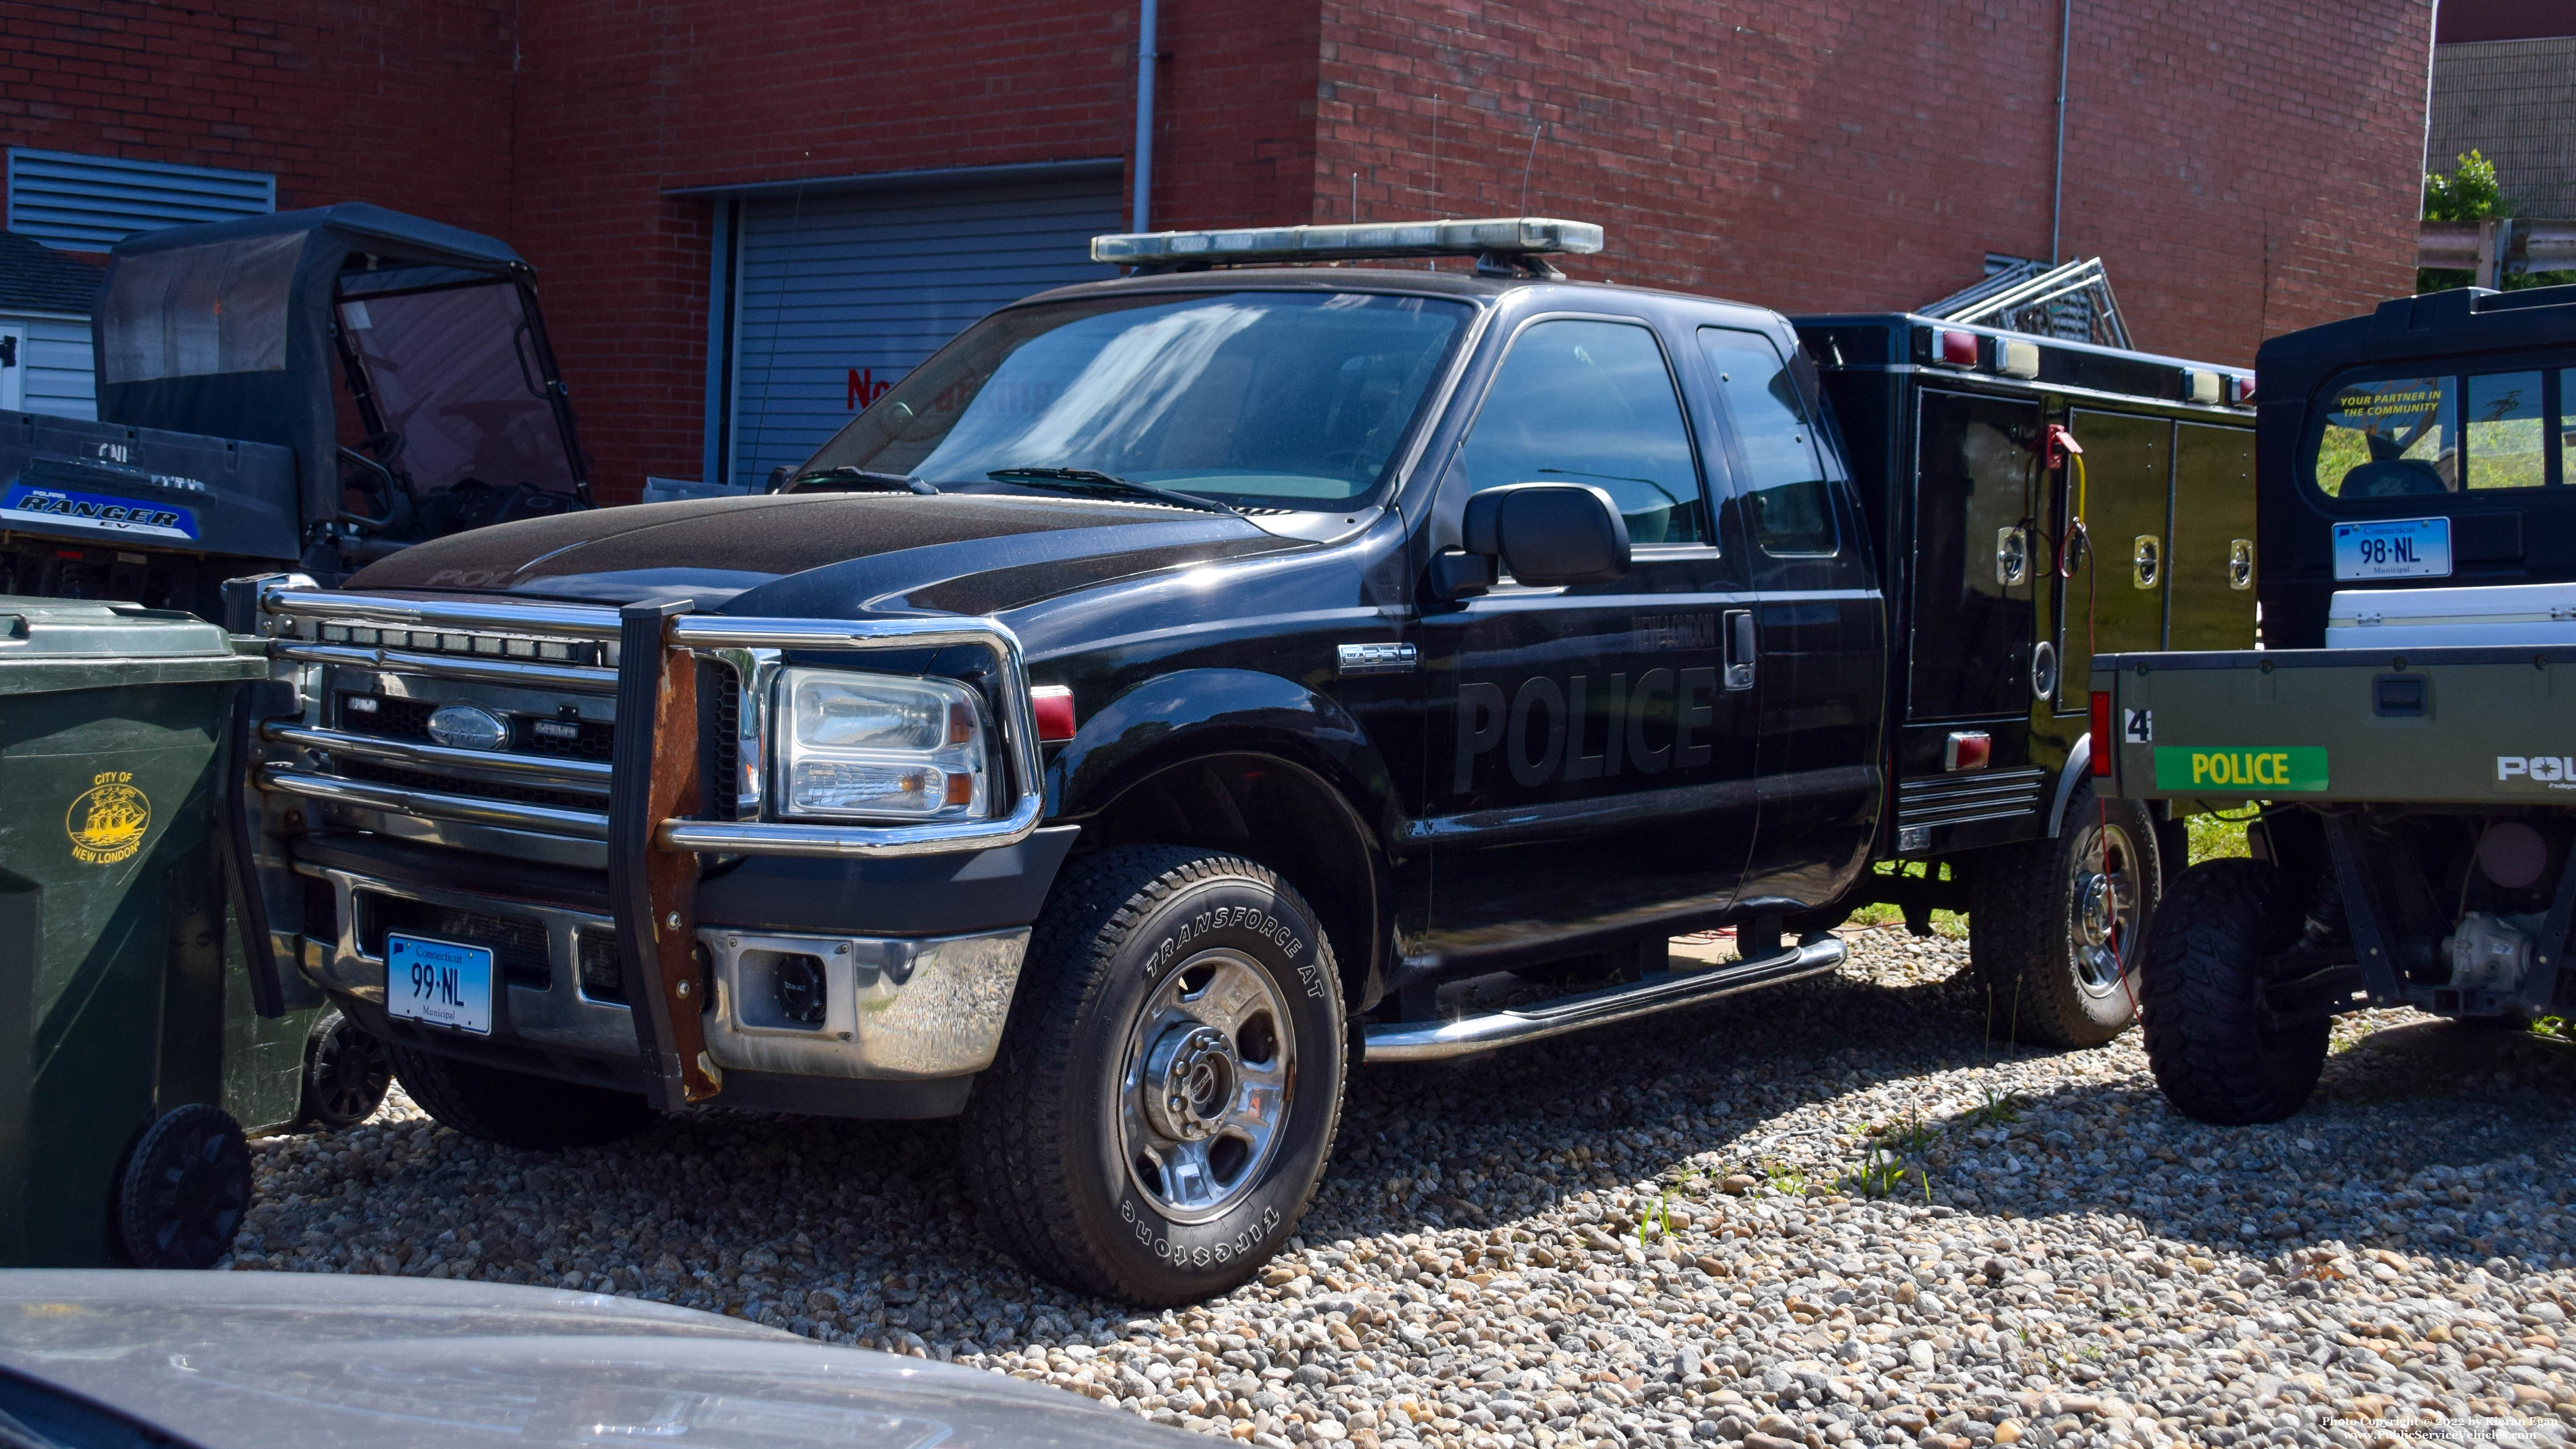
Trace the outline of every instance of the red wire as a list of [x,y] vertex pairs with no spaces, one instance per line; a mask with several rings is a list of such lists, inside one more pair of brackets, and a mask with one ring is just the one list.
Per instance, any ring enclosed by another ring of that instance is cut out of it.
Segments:
[[[2080,539],[2083,551],[2091,556],[2092,568],[2088,571],[2087,634],[2089,683],[2089,660],[2098,654],[2098,593],[2100,558],[2089,546],[2089,530],[2079,514],[2068,530],[2060,551],[2061,575],[2071,577],[2069,558]],[[2110,926],[2116,978],[2135,1018],[2139,1012],[2139,999],[2126,974],[2125,945],[2115,896],[2111,913]],[[2107,804],[2096,794],[2098,864],[2106,883],[2110,874]]]

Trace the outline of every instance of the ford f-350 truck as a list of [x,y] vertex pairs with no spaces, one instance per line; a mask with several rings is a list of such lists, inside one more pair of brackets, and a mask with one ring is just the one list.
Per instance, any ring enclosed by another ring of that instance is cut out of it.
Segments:
[[[881,1118],[964,1114],[971,1175],[995,1242],[1058,1281],[1147,1303],[1221,1291],[1277,1249],[1324,1171],[1352,1061],[1452,1058],[1833,968],[1845,948],[1826,928],[1861,900],[1974,906],[1979,958],[2078,1040],[2114,1033],[2099,948],[2152,907],[2170,823],[2146,806],[2099,807],[2086,784],[2079,641],[2251,641],[2251,597],[2228,580],[2248,443],[2243,377],[2134,353],[1891,315],[1813,321],[1689,295],[1563,281],[1546,256],[1598,247],[1597,227],[1514,219],[1101,238],[1097,254],[1136,274],[1038,296],[981,321],[873,404],[775,494],[540,519],[410,547],[335,590],[248,579],[239,597],[279,665],[269,698],[246,714],[236,856],[280,993],[328,996],[386,1038],[412,1098],[456,1129],[528,1147],[611,1139],[690,1103]],[[1673,970],[1668,937],[1734,922],[1740,962]],[[2091,461],[2080,497],[2061,466],[2069,433]]]

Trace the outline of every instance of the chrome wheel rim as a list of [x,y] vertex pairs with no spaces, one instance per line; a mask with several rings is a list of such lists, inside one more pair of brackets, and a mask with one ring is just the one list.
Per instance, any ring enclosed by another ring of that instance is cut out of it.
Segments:
[[1122,1066],[1119,1133],[1120,1154],[1135,1187],[1167,1220],[1197,1224],[1223,1215],[1252,1190],[1279,1145],[1293,1094],[1296,1043],[1284,996],[1268,971],[1241,953],[1217,948],[1185,959],[1152,990],[1130,1033]]
[[2081,830],[2072,853],[2073,870],[2070,944],[2077,984],[2089,997],[2107,997],[2123,992],[2121,955],[2124,948],[2134,957],[2142,910],[2139,853],[2129,831],[2117,824],[2092,824]]

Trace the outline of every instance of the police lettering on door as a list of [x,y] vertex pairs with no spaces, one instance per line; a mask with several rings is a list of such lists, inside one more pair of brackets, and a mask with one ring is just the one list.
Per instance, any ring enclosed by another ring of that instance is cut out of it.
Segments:
[[1503,770],[1516,785],[1533,788],[1554,781],[1577,782],[1706,766],[1712,757],[1711,726],[1718,671],[1704,668],[1650,669],[1633,679],[1623,673],[1600,679],[1578,674],[1562,682],[1543,676],[1525,679],[1507,693],[1500,683],[1462,683],[1458,697],[1454,792],[1462,795],[1475,788],[1480,774],[1494,784]]

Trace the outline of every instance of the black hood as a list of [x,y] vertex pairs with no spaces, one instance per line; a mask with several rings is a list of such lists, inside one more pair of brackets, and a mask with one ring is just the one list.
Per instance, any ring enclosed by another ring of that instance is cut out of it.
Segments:
[[699,500],[574,513],[471,531],[404,549],[351,577],[349,588],[473,592],[617,604],[688,597],[710,611],[840,618],[866,610],[989,613],[1090,584],[1230,557],[1307,547],[1266,533],[1243,519],[1156,504],[987,494],[821,494]]

